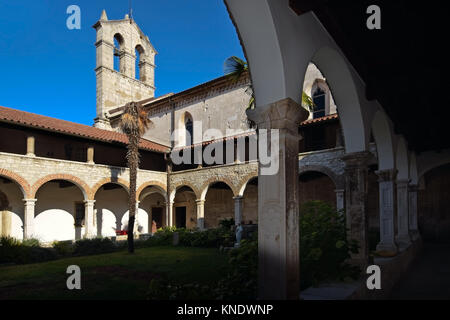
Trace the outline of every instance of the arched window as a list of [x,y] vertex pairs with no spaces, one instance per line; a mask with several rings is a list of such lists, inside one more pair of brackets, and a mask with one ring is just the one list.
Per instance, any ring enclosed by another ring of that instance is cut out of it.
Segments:
[[137,45],[135,49],[135,54],[136,58],[135,63],[135,79],[143,81],[144,79],[144,70],[145,69],[141,68],[141,64],[144,60],[144,50],[142,46],[141,45]]
[[325,116],[325,111],[326,95],[325,91],[318,87],[317,88],[314,93],[312,98],[314,103],[313,119],[318,118]]
[[186,136],[186,146],[192,145],[193,143],[193,123],[191,118],[189,117],[188,117],[185,122]]
[[124,65],[123,60],[123,48],[124,42],[123,38],[120,34],[116,34],[114,37],[114,70],[118,72],[123,72]]

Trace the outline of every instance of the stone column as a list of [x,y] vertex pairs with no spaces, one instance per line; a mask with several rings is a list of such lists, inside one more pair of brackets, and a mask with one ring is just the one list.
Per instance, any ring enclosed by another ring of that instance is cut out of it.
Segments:
[[92,164],[94,164],[94,147],[90,146],[89,148],[88,146],[87,153],[87,163]]
[[403,179],[401,180],[397,180],[397,213],[398,221],[397,219],[398,230],[397,241],[400,251],[404,250],[410,246],[411,242],[411,238],[409,232],[409,218],[408,207],[409,200],[408,193],[408,189],[409,179]]
[[[274,103],[247,111],[248,118],[257,124],[258,128],[259,153],[258,188],[258,270],[259,277],[258,284],[258,299],[299,299],[299,293],[299,204],[298,157],[300,136],[298,132],[298,125],[307,118],[309,113],[292,99],[288,98]],[[271,160],[264,159],[269,153]]]
[[87,238],[91,238],[95,237],[94,216],[94,206],[95,200],[86,200],[85,203],[85,237]]
[[205,229],[204,218],[204,208],[205,200],[198,199],[196,200],[197,216],[197,227],[201,230]]
[[371,156],[370,152],[366,151],[345,154],[342,159],[345,163],[345,185],[346,221],[347,227],[349,231],[348,238],[357,241],[359,245],[359,253],[352,255],[352,263],[358,265],[364,269],[367,264],[369,259],[368,236],[368,222],[366,210],[367,206],[367,190],[368,162]]
[[418,186],[410,183],[408,191],[409,197],[409,228],[411,236],[413,240],[417,240],[420,236],[420,234],[418,228],[418,220],[417,203],[418,195],[417,197],[418,190]]
[[243,205],[243,196],[235,196],[237,197],[233,197],[234,201],[234,215],[235,225],[242,223]]
[[166,202],[166,226],[173,226],[173,207],[174,201],[170,201]]
[[26,155],[34,157],[35,155],[35,137],[33,136],[28,136],[27,139],[27,151]]
[[338,211],[346,209],[344,207],[344,202],[345,190],[343,189],[337,189],[335,190],[336,198],[336,208]]
[[8,237],[11,236],[11,212],[4,210],[5,211],[0,211],[0,236]]
[[24,239],[29,239],[33,237],[34,233],[34,226],[35,208],[35,204],[37,200],[38,199],[24,199]]
[[397,252],[398,249],[395,240],[394,214],[395,206],[395,189],[394,189],[397,170],[395,169],[390,169],[386,170],[375,171],[379,178],[378,180],[379,186],[379,207],[380,229],[380,243],[376,246],[377,251],[382,251]]

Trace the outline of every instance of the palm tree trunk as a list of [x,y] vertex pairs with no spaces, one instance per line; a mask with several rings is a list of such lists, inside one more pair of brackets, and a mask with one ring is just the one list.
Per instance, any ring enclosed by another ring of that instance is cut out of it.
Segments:
[[133,137],[131,140],[130,138],[128,164],[130,171],[130,177],[129,211],[128,234],[127,238],[128,242],[128,249],[129,253],[134,253],[134,233],[133,235],[135,221],[136,207],[136,202],[137,170],[139,158],[138,147],[139,137]]

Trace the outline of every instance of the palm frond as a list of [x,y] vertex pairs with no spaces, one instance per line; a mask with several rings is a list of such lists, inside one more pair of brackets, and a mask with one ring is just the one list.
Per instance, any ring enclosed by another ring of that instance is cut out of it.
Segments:
[[313,110],[315,105],[314,102],[310,96],[303,91],[302,92],[302,105],[307,108],[308,108],[309,111],[311,111]]
[[246,71],[248,69],[248,65],[247,62],[235,56],[230,56],[232,57],[227,58],[224,63],[224,74],[227,75],[235,81],[236,81],[241,77],[242,73]]

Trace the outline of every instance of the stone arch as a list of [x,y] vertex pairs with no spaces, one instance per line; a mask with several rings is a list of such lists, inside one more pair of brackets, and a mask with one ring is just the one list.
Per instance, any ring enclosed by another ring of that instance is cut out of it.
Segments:
[[384,170],[391,169],[395,168],[395,159],[394,148],[393,133],[387,117],[383,111],[379,110],[376,113],[372,122],[372,131],[376,144],[377,148],[378,162],[378,170]]
[[94,200],[95,196],[95,195],[100,188],[105,184],[110,183],[117,184],[121,186],[129,193],[129,183],[121,178],[117,178],[109,177],[110,178],[105,178],[96,183],[92,188],[90,193],[89,194],[89,200]]
[[403,137],[399,136],[397,143],[396,152],[396,167],[398,171],[397,178],[397,180],[404,180],[409,179],[409,163],[408,150],[407,146],[406,141]]
[[256,178],[258,178],[258,174],[256,173],[252,173],[247,175],[242,179],[241,180],[240,186],[238,189],[237,196],[243,196],[244,193],[248,183],[253,179]]
[[410,159],[409,168],[410,174],[411,184],[416,185],[417,185],[419,181],[419,177],[418,172],[416,155],[414,152],[410,152]]
[[[300,104],[301,100],[301,89],[309,62],[313,62],[320,70],[325,77],[337,106],[344,133],[345,149],[347,153],[367,151],[370,134],[370,109],[363,111],[361,103],[364,96],[364,85],[332,38],[314,14],[310,12],[297,15],[289,7],[287,1],[279,1],[263,0],[253,1],[225,0],[229,14],[235,26],[247,59],[255,95],[256,108],[289,98]],[[257,4],[259,10],[253,10]]]
[[208,191],[210,186],[215,183],[221,182],[226,184],[231,190],[233,192],[233,196],[238,196],[239,192],[232,182],[227,178],[223,177],[219,178],[215,177],[212,177],[205,181],[200,189],[201,191],[200,197],[201,201],[206,199],[206,195]]
[[312,172],[312,171],[321,173],[327,176],[332,180],[334,184],[336,189],[344,189],[345,185],[345,182],[344,177],[338,175],[333,172],[333,171],[326,167],[318,165],[308,165],[304,166],[299,167],[299,176],[304,173],[308,172]]
[[70,182],[74,184],[79,188],[83,195],[85,200],[89,200],[90,190],[89,186],[83,181],[77,177],[74,176],[69,174],[52,174],[41,178],[33,184],[31,195],[31,198],[35,198],[36,194],[40,187],[41,187],[46,183],[53,180],[65,180]]
[[139,198],[142,192],[146,187],[153,186],[160,191],[160,193],[166,200],[167,198],[167,190],[166,185],[158,181],[149,181],[140,185],[136,193],[136,199],[139,200]]
[[171,188],[169,199],[171,201],[173,201],[175,198],[177,190],[184,186],[188,187],[193,190],[194,194],[195,192],[196,199],[199,199],[199,197],[201,193],[198,188],[197,188],[192,184],[186,181],[182,181]]
[[5,193],[3,193],[0,189],[0,211],[3,211],[8,209],[9,207],[9,202],[8,198]]
[[354,77],[343,55],[335,49],[328,46],[324,46],[315,52],[311,60],[326,78],[332,95],[336,104],[343,133],[346,153],[362,151],[367,150],[370,132],[370,125],[366,125],[366,120],[363,115],[362,105],[360,99],[357,86],[354,80]]
[[2,176],[11,180],[16,183],[19,187],[25,199],[26,198],[31,198],[32,196],[31,188],[28,182],[23,178],[19,175],[15,173],[5,169],[0,169],[0,176]]

